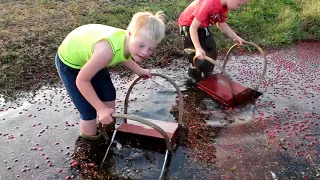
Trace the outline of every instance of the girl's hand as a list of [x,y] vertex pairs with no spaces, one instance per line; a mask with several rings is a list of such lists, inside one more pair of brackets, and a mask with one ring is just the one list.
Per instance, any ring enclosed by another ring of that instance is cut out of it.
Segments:
[[141,70],[136,74],[139,76],[145,77],[143,79],[151,78],[152,76],[149,69],[145,69],[141,68]]
[[244,40],[240,37],[238,36],[237,36],[232,40],[236,41],[239,45],[243,45]]
[[115,110],[107,107],[106,105],[104,108],[100,109],[97,111],[98,115],[98,120],[103,124],[109,124],[113,122],[114,120],[112,116],[111,116],[114,112],[115,114]]
[[196,49],[195,57],[200,60],[204,60],[206,55],[205,51],[201,48],[200,49]]

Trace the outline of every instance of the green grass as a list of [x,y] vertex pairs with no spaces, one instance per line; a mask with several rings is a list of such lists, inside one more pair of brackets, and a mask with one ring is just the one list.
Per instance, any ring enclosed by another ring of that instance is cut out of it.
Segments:
[[[320,14],[319,9],[319,1],[313,0],[308,0],[303,2],[292,0],[275,0],[271,1],[267,0],[257,0],[251,3],[250,3],[238,10],[230,13],[229,19],[228,23],[245,39],[260,45],[264,48],[270,48],[286,46],[290,45],[300,40],[315,39],[319,39],[320,36],[319,31],[320,23],[315,21],[320,21],[319,18]],[[228,44],[224,44],[222,40],[219,44],[227,48]]]
[[[83,24],[92,23],[100,23],[122,28],[126,28],[130,21],[133,14],[142,10],[149,10],[154,11],[163,10],[166,15],[166,36],[155,53],[149,61],[145,61],[145,66],[150,66],[151,62],[161,64],[164,58],[172,58],[184,55],[180,36],[178,31],[177,20],[181,12],[188,4],[190,0],[113,0],[105,1],[73,0],[38,0],[34,1],[5,1],[0,4],[0,82],[0,94],[12,94],[18,90],[26,90],[37,89],[42,85],[55,83],[59,81],[54,64],[54,56],[59,44],[71,30]],[[237,10],[230,12],[227,22],[243,39],[256,43],[264,49],[288,46],[300,40],[320,40],[320,0],[255,0]],[[224,53],[234,42],[220,31],[216,26],[212,30],[215,36],[220,54]]]
[[310,0],[303,3],[302,2],[303,9],[301,15],[301,29],[303,34],[305,38],[312,39],[318,39],[319,41],[320,33],[320,1],[316,0]]

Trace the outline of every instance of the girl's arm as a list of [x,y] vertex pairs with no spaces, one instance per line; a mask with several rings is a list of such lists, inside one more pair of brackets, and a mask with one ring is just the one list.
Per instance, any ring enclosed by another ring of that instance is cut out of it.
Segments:
[[150,70],[142,68],[132,60],[128,60],[128,61],[123,62],[123,66],[124,65],[136,74],[140,76],[146,76],[150,78],[151,78]]
[[195,56],[196,58],[200,59],[204,59],[204,56],[206,56],[206,54],[204,50],[202,48],[200,44],[198,33],[198,29],[201,23],[200,21],[199,21],[195,18],[194,18],[190,26],[189,32],[190,30],[190,36],[196,51]]
[[195,48],[195,50],[200,49],[201,49],[201,47],[199,39],[198,33],[197,31],[201,23],[202,22],[198,21],[195,17],[190,26],[189,32],[190,30],[190,36],[192,41]]
[[126,61],[122,63],[124,65],[136,74],[140,75],[139,74],[139,72],[143,69],[131,59],[131,60]]
[[236,41],[241,45],[242,45],[242,43],[244,40],[237,35],[228,25],[226,22],[221,23],[219,22],[218,21],[217,25],[220,30],[226,34],[231,38]]
[[94,51],[92,56],[90,60],[86,63],[80,71],[76,79],[76,84],[79,90],[87,101],[98,111],[106,108],[105,104],[99,99],[91,83],[91,80],[95,74],[108,65],[111,61],[113,57],[113,53],[110,44],[106,41],[105,40],[98,42],[94,47]]

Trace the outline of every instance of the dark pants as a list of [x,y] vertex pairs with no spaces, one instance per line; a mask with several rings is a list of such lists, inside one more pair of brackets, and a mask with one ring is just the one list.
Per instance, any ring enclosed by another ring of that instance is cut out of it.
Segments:
[[[76,84],[76,79],[80,69],[75,69],[68,66],[64,64],[61,60],[57,54],[55,60],[57,70],[60,77],[63,82],[68,93],[79,112],[82,120],[91,120],[96,118],[97,113],[95,108],[83,97]],[[91,80],[91,83],[93,87],[101,101],[105,102],[112,101],[116,100],[116,92],[108,71],[105,67],[97,73]]]
[[[208,28],[198,28],[198,33],[200,44],[203,49],[206,53],[206,55],[214,60],[216,60],[218,55],[216,47],[216,44],[211,32],[210,32]],[[195,49],[194,48],[194,46],[190,36],[189,27],[185,26],[183,26],[180,31],[183,41],[183,43],[184,49],[189,48]],[[197,59],[196,62],[199,67],[200,72],[203,72],[205,76],[206,76],[212,73],[214,66],[213,64],[206,60],[201,60]],[[196,54],[194,53],[188,55],[188,57],[189,63],[193,63],[193,58]]]

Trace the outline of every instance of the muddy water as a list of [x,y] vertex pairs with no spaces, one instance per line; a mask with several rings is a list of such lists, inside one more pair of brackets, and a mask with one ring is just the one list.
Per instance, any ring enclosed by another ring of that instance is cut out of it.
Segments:
[[[319,102],[320,80],[319,55],[318,51],[320,44],[314,43],[304,43],[288,49],[273,52],[268,55],[268,69],[265,80],[259,90],[263,94],[257,100],[255,104],[248,104],[232,109],[222,107],[216,102],[209,98],[200,99],[206,107],[205,113],[210,114],[210,118],[202,120],[203,122],[215,127],[219,126],[219,132],[216,136],[213,143],[216,152],[215,163],[208,165],[192,156],[198,149],[181,146],[176,150],[172,157],[169,170],[164,176],[168,179],[303,179],[319,179],[319,125],[320,115]],[[0,179],[16,178],[21,179],[65,179],[68,175],[78,179],[78,171],[70,170],[69,164],[74,147],[75,140],[78,136],[78,114],[63,88],[45,88],[38,92],[37,96],[27,101],[23,99],[16,103],[7,103],[1,102],[0,111],[0,137],[1,151],[0,158],[3,164],[0,169]],[[165,154],[156,150],[142,150],[130,145],[122,144],[120,137],[118,147],[113,147],[105,170],[119,178],[144,179],[156,179],[160,173]],[[139,81],[130,95],[129,114],[137,114],[147,118],[170,121],[176,121],[170,111],[171,107],[176,104],[175,100],[176,95],[173,86],[159,77],[155,77],[151,80]],[[258,55],[242,56],[233,56],[226,68],[233,80],[249,87],[254,87],[262,68],[262,60]],[[153,71],[171,76],[178,84],[183,91],[188,91],[184,83],[187,77],[183,62],[177,61],[168,68]],[[124,95],[133,79],[122,79],[114,75],[114,83],[117,88],[117,112],[123,112]]]
[[[237,120],[234,124],[228,127],[223,129],[219,135],[215,140],[215,146],[217,149],[217,165],[222,176],[233,179],[319,179],[319,123],[320,118],[319,99],[320,84],[319,63],[320,58],[318,50],[320,44],[314,43],[305,43],[288,50],[274,52],[268,56],[268,70],[265,81],[260,89],[263,93],[252,109],[245,107],[246,110],[239,109],[235,110],[235,116],[230,118]],[[256,74],[255,70],[261,69],[258,62],[256,67],[252,68],[251,62],[255,59],[240,58],[242,64],[240,73],[244,76],[237,79],[242,83],[253,84],[252,78]],[[236,65],[239,59],[235,59],[228,71],[238,74],[232,67]],[[246,112],[252,115],[247,118],[238,118]],[[250,118],[250,122],[244,121]],[[241,119],[244,123],[237,121]]]

